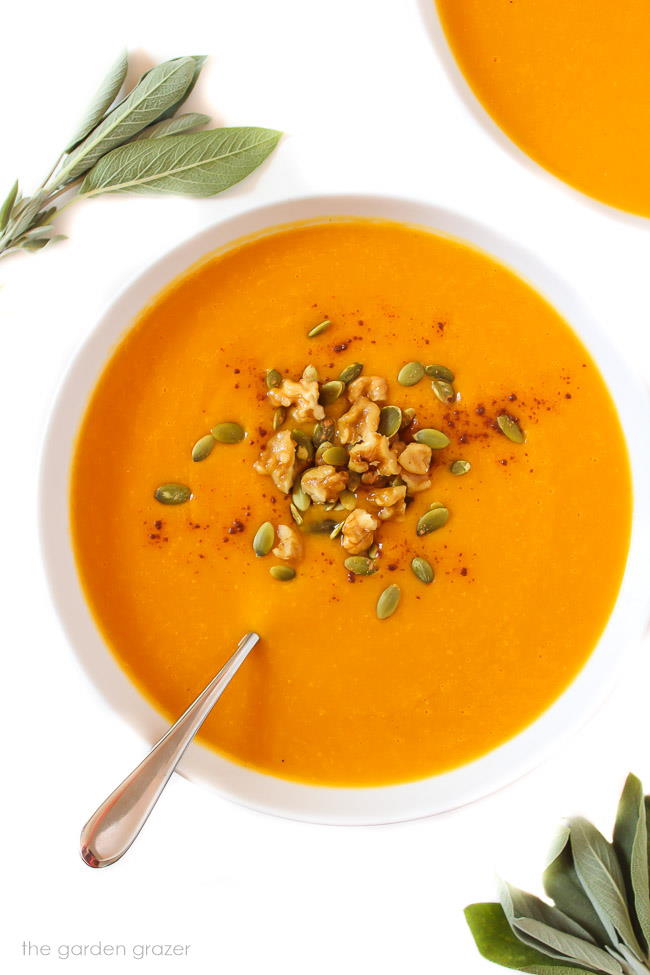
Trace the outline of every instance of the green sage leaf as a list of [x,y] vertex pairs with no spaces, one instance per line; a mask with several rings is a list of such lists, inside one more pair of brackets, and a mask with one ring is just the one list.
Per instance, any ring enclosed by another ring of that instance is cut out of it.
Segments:
[[224,128],[205,132],[138,141],[114,150],[102,158],[86,176],[79,190],[79,195],[88,197],[108,192],[171,193],[201,197],[211,196],[224,190],[243,179],[261,164],[277,144],[282,133],[273,130],[258,128]]
[[646,945],[650,945],[650,887],[647,855],[648,839],[645,806],[642,785],[637,777],[631,774],[627,778],[619,803],[613,837],[614,848],[622,868],[628,897],[628,903],[634,906],[635,918]]
[[160,64],[147,73],[125,99],[116,106],[86,137],[75,149],[56,176],[57,184],[61,185],[85,173],[103,156],[129,140],[148,125],[161,119],[162,114],[185,94],[194,76],[195,65],[194,58],[186,57]]
[[172,105],[163,112],[156,121],[162,121],[170,118],[187,99],[193,90],[198,80],[201,70],[207,58],[206,54],[200,56],[191,56],[194,63],[194,71],[189,85],[183,94],[176,103]]
[[597,913],[610,938],[616,943],[617,933],[640,959],[644,956],[636,937],[626,903],[624,877],[614,848],[590,822],[579,817],[569,821],[571,847],[576,871],[581,884]]
[[4,230],[7,225],[18,194],[18,181],[15,181],[3,203],[0,209],[0,232]]
[[105,113],[113,103],[121,88],[126,76],[128,65],[127,51],[123,51],[111,67],[89,105],[73,137],[64,148],[64,152],[69,153],[89,134],[102,119]]
[[551,860],[544,873],[543,877],[544,891],[554,902],[557,908],[577,921],[584,929],[588,931],[598,944],[614,946],[580,883],[575,868],[569,840],[570,832],[567,827],[563,827],[557,839]]
[[206,115],[198,113],[189,113],[156,122],[143,130],[137,135],[133,141],[145,139],[153,139],[165,136],[183,133],[204,127],[210,122],[210,117]]

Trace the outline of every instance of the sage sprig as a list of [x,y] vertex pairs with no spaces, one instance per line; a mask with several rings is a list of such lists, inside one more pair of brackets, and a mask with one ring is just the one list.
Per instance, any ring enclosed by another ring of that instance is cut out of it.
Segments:
[[62,209],[75,200],[116,192],[176,194],[197,197],[213,196],[245,178],[264,161],[278,143],[281,132],[249,126],[198,131],[210,122],[209,116],[198,113],[176,114],[194,88],[205,60],[204,56],[188,56],[165,61],[146,72],[132,89],[120,98],[129,65],[126,52],[115,61],[90,103],[82,119],[43,184],[30,196],[22,196],[16,181],[0,206],[0,258],[20,249],[36,250],[63,238],[54,230],[53,221]]
[[508,968],[540,975],[580,975],[584,971],[608,975],[646,975],[650,970],[650,851],[647,819],[650,797],[644,796],[640,780],[629,774],[620,800],[611,844],[587,819],[570,819],[559,836],[543,878],[545,892],[553,904],[506,884],[501,886],[499,903],[477,903],[466,907],[465,915],[479,951],[489,960]]

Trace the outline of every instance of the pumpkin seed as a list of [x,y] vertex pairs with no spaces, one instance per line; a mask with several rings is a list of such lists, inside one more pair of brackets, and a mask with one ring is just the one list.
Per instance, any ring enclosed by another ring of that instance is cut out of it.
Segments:
[[199,462],[204,460],[210,455],[216,444],[216,441],[213,435],[209,433],[198,440],[195,444],[192,450],[192,460],[195,462]]
[[271,576],[278,581],[290,581],[296,577],[296,570],[290,566],[284,565],[274,565],[269,570]]
[[184,503],[191,499],[192,495],[191,489],[185,485],[179,483],[171,482],[159,486],[154,493],[154,497],[159,503],[167,505],[176,505]]
[[321,458],[325,464],[328,464],[334,466],[343,466],[347,465],[349,458],[348,452],[344,446],[340,445],[333,445],[328,448],[322,453]]
[[449,383],[453,383],[455,377],[453,372],[448,368],[442,365],[434,364],[425,366],[425,373],[432,378],[445,381]]
[[423,583],[427,585],[433,582],[435,575],[434,570],[430,563],[425,559],[421,557],[414,557],[411,562],[411,568],[415,576]]
[[280,429],[284,423],[286,419],[287,415],[287,409],[282,406],[276,408],[273,415],[272,424],[273,430],[276,431]]
[[330,380],[322,385],[320,389],[319,400],[319,404],[325,406],[333,404],[340,396],[345,388],[345,384],[340,380]]
[[303,379],[309,382],[319,381],[319,374],[317,369],[313,364],[308,364],[303,371]]
[[383,620],[388,618],[393,615],[398,606],[401,596],[401,591],[398,585],[393,584],[388,587],[381,593],[377,602],[376,611],[378,619]]
[[377,559],[379,557],[380,551],[379,545],[376,543],[374,543],[368,551],[368,557],[373,560]]
[[304,520],[301,513],[295,504],[292,502],[290,505],[290,512],[292,517],[294,521],[298,526],[302,525]]
[[225,444],[233,444],[241,442],[245,436],[245,431],[239,423],[233,422],[225,422],[216,425],[211,431],[213,437],[219,442]]
[[458,476],[463,475],[467,473],[471,470],[471,463],[465,460],[460,459],[453,462],[450,466],[450,472],[454,475]]
[[330,534],[337,524],[336,520],[330,519],[322,519],[322,520],[305,523],[304,529],[311,534]]
[[404,429],[410,425],[414,420],[416,416],[416,412],[414,408],[410,407],[402,411],[402,420],[401,424],[400,429]]
[[269,389],[280,386],[283,382],[283,378],[280,372],[276,369],[272,369],[267,371],[266,376],[266,384]]
[[359,472],[350,471],[348,478],[348,489],[353,492],[357,490],[361,483],[361,476]]
[[310,329],[307,333],[307,337],[312,338],[316,337],[322,334],[330,327],[331,321],[326,319],[321,322]]
[[331,500],[322,503],[323,509],[328,512],[334,510],[337,505],[337,500]]
[[303,431],[299,429],[295,429],[291,431],[291,438],[297,446],[296,457],[300,460],[311,460],[314,456],[314,448],[311,437]]
[[330,534],[330,539],[335,539],[340,533],[345,523],[345,519],[336,524]]
[[416,432],[414,436],[414,440],[419,443],[424,444],[433,449],[441,449],[447,447],[450,443],[449,437],[443,432],[433,428],[423,428]]
[[349,511],[353,510],[356,506],[357,501],[356,497],[352,491],[348,490],[344,490],[340,495],[340,501],[344,509]]
[[405,364],[398,373],[397,380],[402,386],[412,386],[418,383],[423,377],[425,373],[424,367],[419,361],[412,361]]
[[391,437],[397,433],[401,427],[403,415],[402,411],[398,406],[388,405],[381,409],[378,430],[379,433],[387,437]]
[[265,521],[258,529],[253,539],[252,546],[256,556],[261,557],[268,555],[272,548],[275,540],[275,530],[271,522]]
[[294,486],[292,494],[292,500],[295,506],[302,512],[306,511],[310,507],[311,501],[310,496],[303,490],[300,479]]
[[447,523],[449,516],[448,508],[441,506],[430,509],[422,516],[417,523],[416,532],[417,536],[423,536],[441,528]]
[[447,404],[456,400],[456,393],[452,384],[444,380],[436,380],[438,379],[432,381],[432,389],[437,398],[443,403]]
[[367,576],[372,574],[377,570],[371,559],[364,556],[352,556],[345,559],[344,564],[345,569],[355,575]]
[[525,435],[516,421],[508,413],[503,413],[498,416],[496,421],[502,433],[512,442],[520,444],[525,442]]
[[324,452],[334,445],[329,441],[324,441],[317,449],[315,455],[315,460],[317,464],[323,463],[322,459]]
[[316,448],[326,441],[331,441],[335,435],[336,429],[334,421],[327,418],[317,424],[312,435],[312,442]]
[[438,501],[435,501],[430,504],[429,509],[430,510],[434,510],[439,508],[446,507],[442,503]]
[[341,372],[338,377],[340,381],[347,385],[348,384],[359,377],[363,369],[363,364],[356,362],[345,367]]

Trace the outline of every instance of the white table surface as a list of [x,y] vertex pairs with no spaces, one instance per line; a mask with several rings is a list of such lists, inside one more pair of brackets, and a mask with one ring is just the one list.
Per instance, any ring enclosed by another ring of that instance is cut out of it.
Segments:
[[[344,191],[406,194],[462,211],[523,242],[574,286],[634,368],[650,376],[650,225],[593,204],[524,161],[471,112],[444,64],[419,0],[209,0],[132,0],[97,6],[71,0],[11,5],[3,11],[1,194],[18,174],[26,190],[42,177],[81,111],[88,93],[122,45],[137,53],[140,65],[191,52],[212,55],[191,104],[227,124],[263,124],[288,133],[270,164],[256,177],[213,201],[110,197],[71,208],[65,225],[71,240],[53,249],[0,263],[2,490],[5,511],[0,546],[4,752],[2,886],[9,895],[3,914],[1,955],[8,971],[217,971],[238,975],[277,970],[284,975],[474,973],[497,971],[479,957],[461,915],[465,903],[493,898],[495,873],[536,891],[546,849],[561,816],[581,812],[609,830],[623,777],[632,768],[650,785],[647,692],[650,676],[646,639],[624,680],[589,724],[541,768],[500,793],[456,812],[416,823],[380,828],[317,827],[269,818],[221,801],[212,791],[176,777],[130,856],[107,871],[91,871],[78,859],[78,832],[86,815],[143,753],[143,740],[102,704],[70,653],[46,591],[36,530],[36,485],[41,439],[56,387],[77,346],[121,285],[182,238],[242,208],[299,194]],[[70,958],[64,970],[56,953],[70,945],[114,945],[189,944],[181,958]],[[50,946],[51,955],[24,956],[25,942]]]

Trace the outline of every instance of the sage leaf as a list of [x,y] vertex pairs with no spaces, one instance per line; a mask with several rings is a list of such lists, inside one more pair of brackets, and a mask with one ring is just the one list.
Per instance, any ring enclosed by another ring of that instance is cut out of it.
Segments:
[[89,197],[109,192],[170,193],[200,197],[211,196],[224,190],[246,177],[263,162],[278,142],[281,134],[273,129],[252,128],[225,128],[198,133],[137,141],[113,151],[100,160],[86,176],[79,190],[79,195]]
[[515,920],[519,918],[526,918],[541,922],[568,934],[581,938],[594,943],[590,934],[576,921],[558,909],[549,905],[536,896],[520,890],[509,884],[500,884],[500,901],[509,920],[511,915]]
[[501,905],[496,903],[476,903],[465,908],[465,917],[480,954],[488,960],[508,968],[537,975],[577,975],[584,972],[584,968],[575,968],[562,964],[520,941],[512,931]]
[[107,110],[112,104],[121,89],[127,73],[128,59],[126,50],[124,50],[111,67],[89,105],[74,135],[65,147],[64,152],[69,153],[89,134],[101,120]]
[[543,875],[543,883],[545,892],[554,902],[557,908],[577,921],[600,945],[609,944],[615,948],[615,942],[611,941],[597,914],[582,887],[576,873],[569,841],[570,832],[567,827],[563,827],[557,839],[551,859]]
[[614,848],[622,867],[628,898],[628,903],[634,906],[637,923],[646,945],[650,947],[650,887],[647,855],[648,837],[643,789],[640,780],[631,773],[627,778],[618,808],[613,837]]
[[210,117],[206,115],[198,113],[188,113],[172,118],[163,120],[150,125],[137,135],[133,141],[160,138],[167,135],[179,134],[203,127],[210,122]]
[[18,194],[18,181],[16,180],[0,208],[0,232],[4,230],[7,225]]
[[204,64],[208,56],[202,55],[200,56],[192,56],[194,63],[194,73],[188,87],[182,96],[178,101],[163,112],[159,117],[157,121],[162,121],[170,118],[187,99],[196,85],[201,71]]
[[640,959],[644,956],[636,937],[626,903],[624,877],[617,857],[613,847],[592,824],[579,817],[569,821],[571,849],[578,878],[597,913],[610,938],[616,943],[618,935]]
[[555,957],[559,960],[589,967],[593,970],[605,973],[609,975],[621,975],[623,970],[619,963],[604,950],[582,939],[558,930],[543,922],[528,918],[519,918],[515,923],[517,930],[529,935],[546,949],[550,949],[556,953]]
[[194,76],[195,65],[194,58],[186,57],[160,64],[147,73],[125,99],[117,105],[89,135],[77,146],[56,176],[59,185],[75,179],[90,169],[102,156],[126,142],[148,125],[160,119],[162,114],[185,94]]

